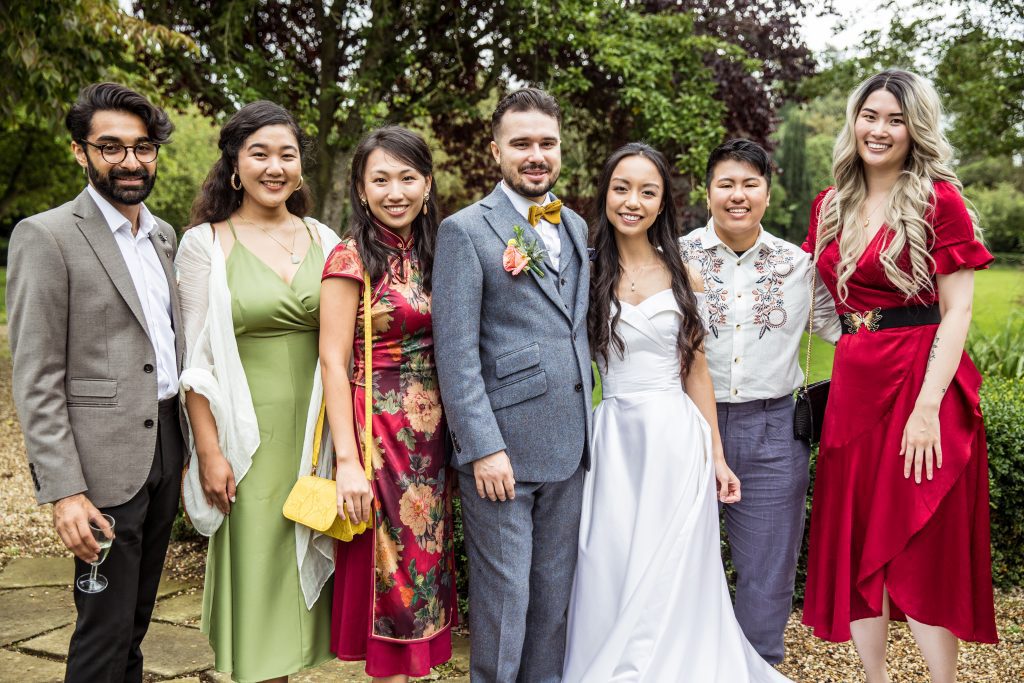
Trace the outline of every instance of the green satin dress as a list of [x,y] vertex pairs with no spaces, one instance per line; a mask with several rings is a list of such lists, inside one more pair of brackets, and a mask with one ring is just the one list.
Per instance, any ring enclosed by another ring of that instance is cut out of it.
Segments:
[[309,400],[318,354],[320,283],[325,256],[314,239],[290,286],[236,239],[226,263],[237,346],[253,400],[261,440],[249,471],[236,488],[236,502],[209,544],[203,603],[202,627],[215,653],[215,667],[241,682],[260,681],[290,674],[332,659],[330,639],[331,580],[327,583],[312,610],[306,608],[298,576],[294,524],[282,516],[282,506],[297,476]]

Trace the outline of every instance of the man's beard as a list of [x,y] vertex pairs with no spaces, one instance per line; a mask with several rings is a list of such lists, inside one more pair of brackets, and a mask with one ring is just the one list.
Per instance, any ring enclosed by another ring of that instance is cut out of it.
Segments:
[[[135,205],[144,201],[152,191],[156,178],[156,170],[151,175],[142,167],[132,171],[112,167],[108,174],[102,175],[87,156],[88,176],[95,189],[109,201],[126,205]],[[118,179],[130,179],[138,178],[142,180],[142,185],[135,188],[129,188],[119,187],[114,181]]]
[[[553,171],[548,164],[527,164],[517,170],[502,168],[504,182],[516,192],[525,197],[545,197],[557,181],[558,173]],[[544,184],[537,185],[528,182],[523,175],[525,172],[534,169],[541,169],[549,172],[549,181]]]

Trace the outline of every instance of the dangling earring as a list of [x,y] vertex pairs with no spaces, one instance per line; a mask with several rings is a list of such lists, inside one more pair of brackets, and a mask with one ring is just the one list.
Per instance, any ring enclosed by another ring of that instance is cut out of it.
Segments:
[[364,209],[368,209],[368,202],[366,198],[367,197],[360,197],[360,203]]
[[304,182],[304,178],[300,174],[300,179],[298,184],[295,189],[295,191],[297,191],[303,187]]
[[422,211],[424,215],[427,215],[428,211],[429,191],[426,191],[423,197],[423,204]]
[[233,189],[237,191],[242,190],[242,185],[238,176],[237,172],[233,172],[230,179],[230,183]]

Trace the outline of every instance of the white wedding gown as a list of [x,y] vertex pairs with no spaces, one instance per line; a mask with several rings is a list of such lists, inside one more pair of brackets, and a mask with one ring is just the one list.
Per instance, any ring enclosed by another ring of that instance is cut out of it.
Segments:
[[676,345],[680,314],[671,290],[663,290],[635,306],[623,302],[618,329],[627,347],[623,359],[614,351],[603,379],[603,400],[595,411],[591,469],[585,479],[578,560],[569,613],[564,681],[595,683],[635,681],[651,682],[736,683],[789,681],[761,658],[745,638],[735,618],[721,561],[718,511],[709,426],[680,384]]

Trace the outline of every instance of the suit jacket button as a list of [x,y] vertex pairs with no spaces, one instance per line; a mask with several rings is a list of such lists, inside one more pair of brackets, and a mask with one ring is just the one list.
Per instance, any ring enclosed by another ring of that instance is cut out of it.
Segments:
[[561,286],[565,286],[567,282],[565,278],[564,277],[560,279],[560,284]]
[[581,392],[583,391],[583,387],[582,383],[577,383],[574,388],[576,392]]
[[571,338],[574,343],[577,339],[577,334],[576,332],[572,332],[571,334]]
[[148,373],[152,373],[154,371],[154,367],[152,364],[146,363],[143,368],[144,372]]
[[147,428],[152,428],[155,424],[153,419],[146,419],[144,422],[144,426]]

